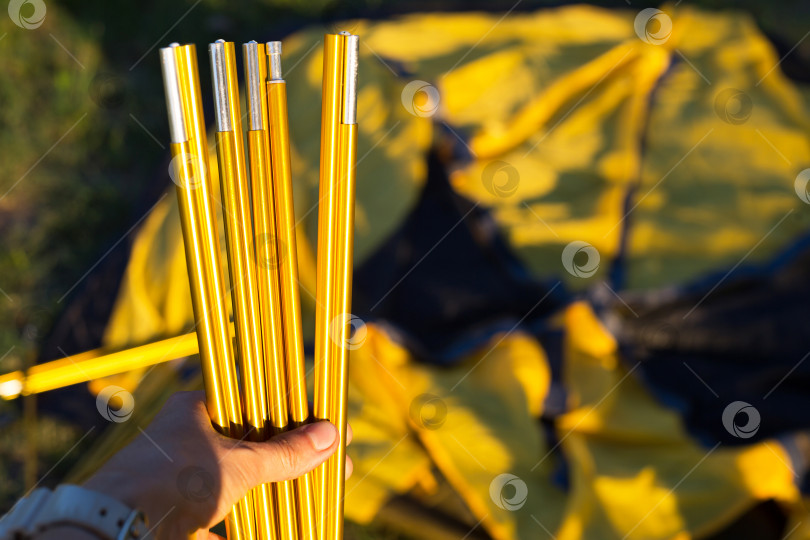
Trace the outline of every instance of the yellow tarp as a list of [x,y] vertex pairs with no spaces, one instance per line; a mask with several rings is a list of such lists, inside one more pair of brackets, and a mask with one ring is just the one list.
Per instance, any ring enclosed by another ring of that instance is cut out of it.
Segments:
[[[712,14],[681,7],[667,10],[674,30],[663,45],[646,44],[634,31],[635,11],[608,11],[590,7],[569,7],[528,14],[413,15],[392,21],[355,23],[352,29],[361,36],[356,261],[359,265],[394,232],[417,200],[425,178],[427,149],[452,144],[466,146],[470,158],[454,164],[450,180],[457,191],[491,210],[498,228],[533,276],[559,278],[574,290],[597,284],[620,249],[620,238],[627,226],[627,288],[643,289],[683,283],[742,260],[766,261],[809,226],[807,206],[794,194],[794,178],[809,160],[808,117],[802,92],[782,76],[774,50],[749,18],[735,13]],[[559,448],[549,448],[538,419],[550,379],[545,353],[535,338],[520,332],[500,336],[450,369],[421,364],[380,327],[372,324],[365,344],[352,353],[350,400],[355,473],[347,487],[346,513],[352,519],[367,523],[390,496],[416,488],[427,494],[437,488],[437,470],[461,496],[479,524],[495,538],[620,539],[685,539],[721,528],[760,499],[774,498],[794,508],[798,521],[807,523],[785,450],[775,441],[737,448],[704,448],[689,438],[677,414],[657,403],[633,376],[634,366],[621,363],[615,342],[584,303],[576,303],[559,316],[558,326],[566,331],[563,382],[569,395],[569,411],[558,420]],[[174,193],[170,191],[141,228],[106,336],[107,345],[121,346],[181,332],[192,320]],[[289,99],[302,286],[307,332],[311,336],[320,116],[321,34],[317,30],[299,32],[284,42]],[[560,252],[574,239],[592,244],[601,254],[601,266],[591,279],[576,278],[563,269]],[[411,115],[401,93],[411,80],[423,80],[437,88],[441,100],[434,116]],[[563,491],[550,478],[560,454],[565,458],[571,489]],[[725,99],[728,88],[744,93],[742,102]],[[797,528],[789,538],[810,538],[807,526]],[[134,385],[142,374],[120,377],[117,383]]]

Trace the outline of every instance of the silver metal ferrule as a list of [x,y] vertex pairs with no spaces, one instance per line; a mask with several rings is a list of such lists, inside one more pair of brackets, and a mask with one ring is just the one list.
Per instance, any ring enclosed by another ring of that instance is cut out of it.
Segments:
[[259,44],[255,41],[251,41],[243,45],[243,54],[245,61],[247,77],[246,83],[249,109],[250,125],[250,130],[258,130],[263,128],[261,105],[261,93],[264,85],[262,80],[259,62]]
[[346,35],[345,60],[342,124],[355,124],[357,121],[357,93],[358,59],[359,36],[355,35]]
[[174,50],[180,44],[174,43],[167,47],[160,49],[160,55],[169,125],[171,143],[181,143],[187,141],[187,138],[184,119]]
[[232,131],[230,112],[230,108],[228,100],[228,83],[225,56],[225,41],[220,39],[213,43],[209,44],[209,53],[211,64],[215,106],[216,114],[216,124],[218,132],[225,132]]
[[280,41],[273,41],[265,43],[268,57],[269,80],[283,80],[282,74],[281,57],[282,46]]

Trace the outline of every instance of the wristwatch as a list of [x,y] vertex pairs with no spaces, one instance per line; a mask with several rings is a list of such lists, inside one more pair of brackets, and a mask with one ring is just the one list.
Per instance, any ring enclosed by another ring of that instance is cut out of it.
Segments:
[[18,501],[11,511],[0,519],[0,539],[28,539],[51,528],[59,526],[68,526],[82,529],[104,540],[135,540],[144,538],[147,532],[145,515],[139,510],[130,508],[112,497],[74,485],[60,485],[53,491],[46,488],[38,488],[29,495]]

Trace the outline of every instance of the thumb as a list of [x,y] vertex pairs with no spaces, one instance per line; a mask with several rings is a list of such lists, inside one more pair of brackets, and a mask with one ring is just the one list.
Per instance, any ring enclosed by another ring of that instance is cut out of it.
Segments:
[[338,430],[334,425],[326,421],[318,421],[275,436],[264,442],[256,442],[244,441],[240,446],[244,450],[238,458],[246,469],[255,471],[260,476],[256,480],[260,483],[278,482],[300,477],[325,461],[335,452],[338,446]]

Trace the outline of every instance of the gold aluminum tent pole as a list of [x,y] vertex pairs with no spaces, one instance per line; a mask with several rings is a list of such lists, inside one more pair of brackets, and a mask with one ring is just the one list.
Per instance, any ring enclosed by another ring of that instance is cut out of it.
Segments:
[[[292,425],[296,427],[305,423],[309,416],[306,385],[305,361],[300,313],[295,225],[290,162],[290,147],[287,108],[286,84],[282,77],[281,66],[281,42],[276,41],[266,43],[269,63],[267,88],[268,116],[270,143],[273,192],[276,213],[278,261],[280,278],[280,290],[285,349],[287,361],[287,377],[289,397],[289,411]],[[299,534],[301,539],[316,540],[317,536],[313,474],[307,474],[295,480],[296,498],[298,506]]]
[[[209,45],[216,115],[216,137],[228,260],[232,287],[233,315],[236,338],[236,350],[242,376],[243,399],[247,437],[255,442],[269,439],[269,421],[259,304],[259,296],[254,267],[253,230],[251,215],[249,186],[245,161],[234,44],[223,39]],[[258,539],[267,540],[271,538],[266,531],[275,527],[275,507],[271,491],[263,485],[253,491]]]
[[359,36],[350,35],[345,37],[345,51],[342,104],[342,115],[338,130],[339,145],[337,213],[338,230],[335,238],[336,245],[337,271],[335,277],[335,315],[332,319],[332,339],[339,344],[333,364],[330,419],[338,427],[340,440],[338,449],[329,460],[329,504],[332,511],[328,527],[329,538],[342,539],[344,510],[348,388],[351,296],[352,292],[354,205],[355,200],[356,122],[356,98]]
[[195,332],[119,351],[96,349],[60,359],[32,366],[24,371],[15,371],[0,376],[0,398],[9,400],[21,396],[44,392],[121,373],[148,366],[196,354],[199,350],[198,336]]
[[[161,56],[170,125],[172,161],[188,268],[193,308],[198,323],[197,334],[208,410],[215,427],[222,433],[235,438],[240,438],[245,434],[230,338],[228,315],[225,303],[225,279],[222,274],[212,190],[207,167],[208,152],[201,100],[195,46],[174,44],[161,50]],[[254,538],[252,499],[249,495],[237,504],[226,520],[230,539],[238,540]]]
[[319,210],[316,305],[315,366],[315,416],[333,422],[339,430],[340,442],[338,450],[317,472],[317,497],[321,538],[341,539],[343,535],[343,503],[345,487],[345,449],[347,417],[348,353],[352,267],[354,200],[354,172],[356,128],[356,89],[358,37],[343,31],[336,35],[325,35],[324,50],[321,143],[321,176]]
[[[324,36],[323,61],[321,139],[316,278],[314,385],[314,414],[317,419],[330,420],[332,347],[333,343],[330,338],[330,324],[334,301],[335,247],[332,241],[336,234],[336,208],[338,148],[337,128],[340,118],[343,55],[345,39],[343,35],[328,34]],[[316,501],[318,516],[319,538],[326,540],[328,531],[327,525],[330,512],[328,500],[328,461],[315,469],[316,491]]]

